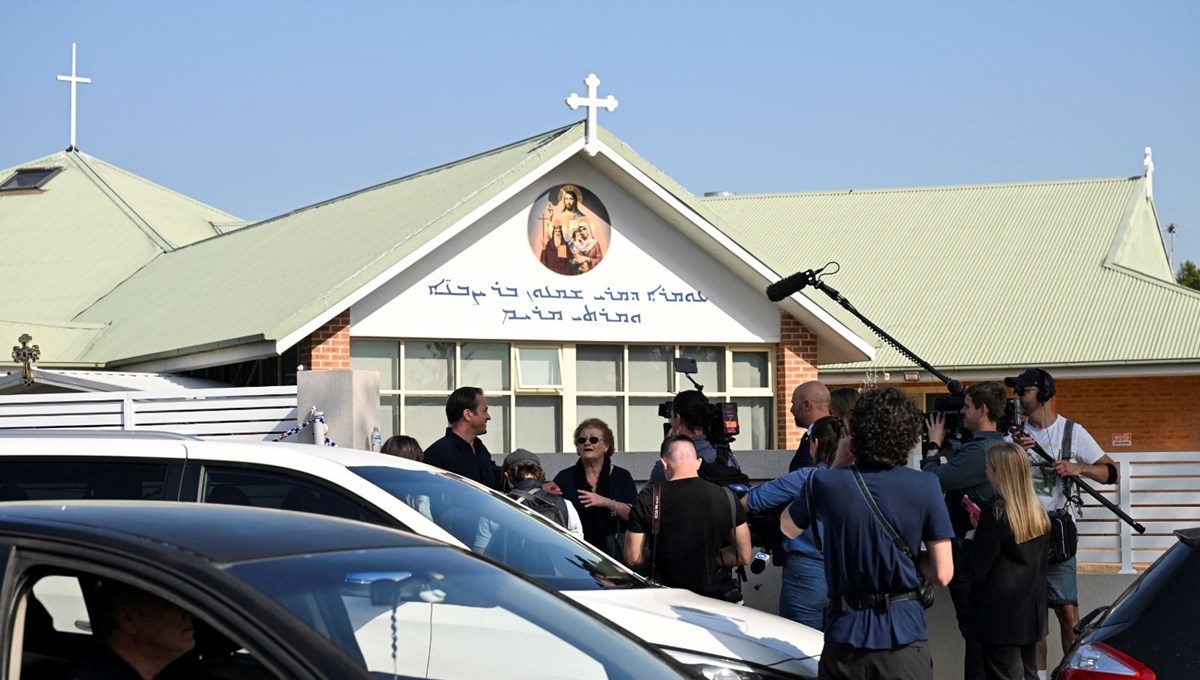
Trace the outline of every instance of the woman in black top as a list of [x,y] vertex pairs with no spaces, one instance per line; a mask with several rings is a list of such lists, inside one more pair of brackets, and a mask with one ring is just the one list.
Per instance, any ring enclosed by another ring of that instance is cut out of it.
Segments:
[[985,677],[989,680],[1037,680],[1036,643],[1047,634],[1046,577],[1050,521],[1033,491],[1028,459],[1022,447],[1010,442],[1001,442],[987,452],[986,474],[997,493],[995,500],[981,508],[977,517],[971,516],[976,526],[967,564],[972,583],[968,600],[967,628],[971,639],[981,644]]
[[585,540],[618,560],[623,560],[623,538],[631,504],[638,494],[630,472],[611,463],[615,440],[612,431],[604,421],[592,417],[582,422],[573,433],[579,459],[574,466],[561,470],[553,480],[561,489],[564,498],[572,502],[579,513]]

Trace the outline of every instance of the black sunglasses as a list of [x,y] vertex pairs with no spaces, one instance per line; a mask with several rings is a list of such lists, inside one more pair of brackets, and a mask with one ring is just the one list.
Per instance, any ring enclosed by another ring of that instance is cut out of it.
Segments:
[[1022,396],[1025,392],[1036,389],[1033,387],[1013,387],[1014,394],[1018,396]]
[[578,445],[582,445],[586,443],[590,443],[594,445],[601,441],[600,437],[594,435],[589,437],[581,436],[576,437],[575,442]]

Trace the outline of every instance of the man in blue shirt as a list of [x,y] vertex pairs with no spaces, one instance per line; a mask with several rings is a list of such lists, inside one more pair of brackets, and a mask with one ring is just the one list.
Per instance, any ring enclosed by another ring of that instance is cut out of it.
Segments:
[[[937,585],[947,585],[953,573],[950,542],[953,532],[936,478],[905,467],[909,450],[919,441],[922,425],[921,414],[913,400],[891,387],[866,391],[854,409],[850,427],[855,464],[848,468],[813,471],[808,484],[812,513],[807,493],[790,505],[780,518],[783,535],[796,538],[819,518],[819,542],[823,547],[830,606],[819,670],[820,678],[852,680],[867,677],[931,680],[933,676],[924,611],[918,591],[922,579]],[[908,549],[908,555],[893,541],[880,518],[872,510],[871,501]],[[923,541],[928,551],[917,553]]]

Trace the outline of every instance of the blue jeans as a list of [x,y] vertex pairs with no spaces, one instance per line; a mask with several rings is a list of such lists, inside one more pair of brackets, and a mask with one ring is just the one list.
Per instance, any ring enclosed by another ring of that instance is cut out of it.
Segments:
[[823,560],[805,556],[799,553],[789,553],[782,578],[779,607],[779,615],[817,630],[823,630],[825,625],[825,613],[829,603]]

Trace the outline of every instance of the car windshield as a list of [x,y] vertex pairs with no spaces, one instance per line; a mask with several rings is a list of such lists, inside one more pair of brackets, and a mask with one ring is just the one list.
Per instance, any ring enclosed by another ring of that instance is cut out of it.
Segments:
[[474,551],[486,555],[547,586],[559,591],[590,590],[618,587],[646,587],[645,582],[603,553],[551,525],[540,516],[525,510],[496,492],[487,492],[449,476],[433,472],[380,466],[349,468],[354,472],[416,509]]
[[488,563],[449,547],[426,546],[345,551],[294,556],[229,565],[226,570],[281,604],[379,678],[488,678],[567,677],[589,679],[677,678],[681,676],[656,653],[565,600]]

